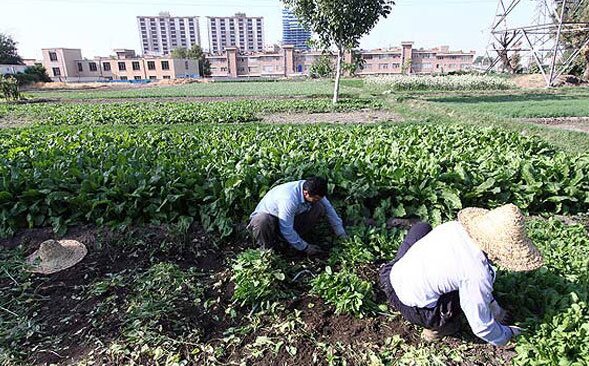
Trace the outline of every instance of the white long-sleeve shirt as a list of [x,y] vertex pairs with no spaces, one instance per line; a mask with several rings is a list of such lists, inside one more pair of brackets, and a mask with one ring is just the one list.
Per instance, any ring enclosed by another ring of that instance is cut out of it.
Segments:
[[390,274],[390,281],[400,301],[407,306],[427,307],[434,308],[441,295],[455,290],[459,291],[460,305],[474,334],[480,338],[494,345],[504,345],[512,336],[511,330],[494,319],[490,306],[494,299],[492,295],[495,273],[484,254],[476,245],[459,222],[451,221],[438,226],[412,246],[407,252],[392,268]]

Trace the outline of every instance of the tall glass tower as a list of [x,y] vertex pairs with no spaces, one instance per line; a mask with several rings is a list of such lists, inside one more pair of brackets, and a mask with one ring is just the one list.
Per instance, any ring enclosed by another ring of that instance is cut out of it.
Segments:
[[283,8],[282,11],[283,35],[282,45],[293,45],[296,49],[305,50],[309,49],[307,42],[311,37],[311,32],[304,27],[299,21],[295,15],[288,8]]

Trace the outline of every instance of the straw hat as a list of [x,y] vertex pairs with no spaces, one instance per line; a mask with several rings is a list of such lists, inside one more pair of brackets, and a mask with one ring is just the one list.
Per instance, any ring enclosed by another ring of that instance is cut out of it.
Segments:
[[458,213],[458,220],[464,227],[469,235],[480,248],[484,252],[501,266],[512,271],[528,271],[536,269],[543,265],[542,255],[527,236],[525,228],[525,219],[518,207],[512,204],[508,204],[489,211],[481,208],[465,208]]
[[32,268],[28,269],[32,272],[44,274],[51,274],[62,270],[71,267],[83,259],[87,252],[85,245],[77,241],[71,240],[48,240],[40,244],[39,249],[27,257],[26,261]]

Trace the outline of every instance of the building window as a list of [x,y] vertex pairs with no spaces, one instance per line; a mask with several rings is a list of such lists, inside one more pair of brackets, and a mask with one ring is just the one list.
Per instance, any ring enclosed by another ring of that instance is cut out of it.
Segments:
[[118,67],[119,71],[124,71],[126,70],[126,66],[125,62],[118,62]]
[[379,65],[379,69],[384,70],[384,69],[388,69],[388,65],[389,66],[387,63],[382,63],[380,64]]
[[140,70],[140,63],[137,61],[133,61],[132,64],[132,68],[135,72],[136,71]]
[[83,67],[82,63],[78,62],[77,64],[78,72],[83,72]]
[[128,80],[127,76],[120,76],[120,80]]
[[169,70],[169,62],[167,61],[161,61],[162,70]]
[[152,75],[148,77],[150,78],[148,79],[152,80],[156,80],[158,78],[156,76]]
[[148,70],[154,70],[156,69],[155,62],[156,61],[147,61]]
[[172,78],[168,75],[166,75],[162,77],[164,78],[162,79],[168,79]]
[[141,80],[142,79],[141,76],[134,76],[134,80]]
[[111,67],[110,62],[103,62],[103,70],[106,71],[111,71]]
[[50,61],[56,61],[58,60],[57,55],[57,53],[53,52],[49,52],[49,55]]
[[106,80],[110,81],[113,80],[113,78],[109,76],[105,77],[105,81]]
[[185,61],[185,69],[188,70],[189,68],[189,61]]
[[97,64],[94,62],[90,62],[89,65],[89,70],[91,71],[95,71],[93,72],[97,71]]
[[55,67],[51,70],[53,70],[53,73],[55,77],[61,76],[61,72],[59,67]]

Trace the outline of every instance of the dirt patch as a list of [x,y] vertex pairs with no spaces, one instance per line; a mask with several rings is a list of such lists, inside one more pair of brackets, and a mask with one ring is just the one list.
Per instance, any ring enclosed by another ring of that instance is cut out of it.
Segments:
[[582,132],[589,133],[589,117],[557,117],[553,118],[523,118],[519,121],[536,124],[548,126],[561,129]]
[[301,123],[305,124],[320,123],[335,123],[339,124],[360,123],[397,122],[402,121],[402,117],[392,112],[383,110],[362,110],[360,111],[321,113],[278,113],[262,116],[262,122],[278,124]]
[[[535,89],[542,88],[546,87],[546,82],[544,78],[541,74],[533,74],[529,75],[519,75],[513,76],[511,80],[520,88],[529,89]],[[557,78],[554,85],[559,87],[562,86],[570,86],[587,85],[587,81],[581,79],[573,75],[562,75]]]
[[5,117],[0,117],[0,129],[4,128],[27,127],[28,126],[32,124],[32,123],[29,119],[25,118],[14,117],[8,116],[3,116]]
[[[124,300],[131,289],[123,286],[100,295],[89,296],[88,290],[95,281],[108,279],[119,274],[140,273],[156,263],[165,261],[177,264],[182,268],[194,268],[202,273],[203,301],[210,303],[204,308],[193,308],[183,315],[186,324],[203,329],[203,333],[199,343],[226,352],[217,356],[216,361],[226,364],[238,364],[245,360],[257,365],[327,365],[324,346],[349,352],[346,356],[386,347],[386,339],[399,334],[405,345],[418,348],[422,346],[418,329],[404,321],[398,314],[376,315],[359,318],[348,315],[335,315],[334,308],[317,297],[309,294],[309,285],[303,281],[292,287],[297,296],[284,302],[282,310],[255,318],[251,318],[252,308],[235,306],[232,300],[234,285],[231,279],[230,262],[237,254],[248,247],[247,240],[219,244],[195,224],[186,233],[178,235],[163,226],[151,225],[133,228],[120,232],[88,225],[70,228],[64,238],[80,240],[88,246],[88,255],[76,266],[49,276],[34,276],[31,285],[35,295],[44,299],[40,307],[31,310],[41,328],[31,341],[40,351],[31,351],[28,364],[70,364],[96,353],[96,338],[105,345],[120,339],[123,325],[117,313],[102,314],[98,311],[108,296],[116,306],[124,307]],[[476,340],[465,325],[459,337],[443,339],[442,344],[451,347],[463,345],[467,339],[470,347],[466,352],[469,359],[476,359],[479,364],[491,364],[498,360],[509,361],[514,354],[513,350],[491,347]],[[21,230],[13,238],[0,241],[0,246],[11,247],[22,245],[27,254],[37,249],[40,243],[55,236],[50,228]],[[377,300],[381,304],[384,296],[378,289],[378,263],[359,267],[359,276],[374,283]],[[253,321],[260,323],[238,342],[229,345],[223,342],[228,332],[248,325]],[[274,346],[262,347],[262,356],[252,356],[252,350],[259,339],[281,340],[285,345],[273,352]],[[306,259],[285,254],[284,259],[294,264]],[[288,327],[290,321],[296,328],[285,337],[280,333]],[[312,267],[322,268],[325,262],[318,261],[306,263]],[[348,365],[360,365],[362,361],[350,359]],[[209,358],[203,358],[196,364],[207,364]],[[194,348],[187,346],[180,351],[188,353]],[[277,324],[286,324],[284,329],[278,332]],[[293,322],[292,317],[296,312],[298,320]],[[143,360],[147,364],[154,364],[149,360]],[[162,332],[167,332],[164,324]]]

